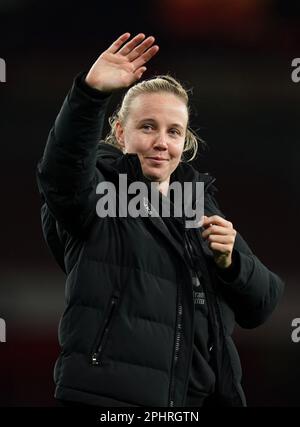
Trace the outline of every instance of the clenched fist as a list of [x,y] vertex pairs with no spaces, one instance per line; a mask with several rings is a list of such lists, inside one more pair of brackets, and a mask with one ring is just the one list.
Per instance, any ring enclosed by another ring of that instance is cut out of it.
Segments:
[[209,217],[205,216],[204,217],[202,225],[205,229],[202,233],[202,237],[208,241],[209,246],[213,253],[216,264],[221,268],[226,268],[230,266],[232,262],[232,253],[236,235],[237,233],[233,227],[232,223],[217,215],[214,215]]

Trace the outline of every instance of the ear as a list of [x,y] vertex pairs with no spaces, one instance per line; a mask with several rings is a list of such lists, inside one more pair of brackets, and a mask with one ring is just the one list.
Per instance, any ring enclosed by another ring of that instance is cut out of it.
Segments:
[[125,147],[124,134],[124,129],[120,121],[118,119],[115,125],[115,133],[116,139],[120,147],[124,152]]

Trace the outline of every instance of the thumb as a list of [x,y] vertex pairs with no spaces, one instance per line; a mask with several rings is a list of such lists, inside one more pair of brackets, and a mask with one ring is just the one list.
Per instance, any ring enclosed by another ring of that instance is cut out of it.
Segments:
[[207,216],[201,216],[201,217],[198,223],[198,227],[202,227],[204,223],[207,218]]

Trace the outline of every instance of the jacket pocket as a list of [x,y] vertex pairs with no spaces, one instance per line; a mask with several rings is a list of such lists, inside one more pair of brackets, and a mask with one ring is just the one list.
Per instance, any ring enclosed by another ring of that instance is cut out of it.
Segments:
[[116,312],[116,307],[120,296],[113,296],[110,300],[106,316],[105,315],[104,325],[96,341],[92,355],[92,365],[99,365],[101,361],[101,357],[103,353],[109,334],[111,328],[112,322]]

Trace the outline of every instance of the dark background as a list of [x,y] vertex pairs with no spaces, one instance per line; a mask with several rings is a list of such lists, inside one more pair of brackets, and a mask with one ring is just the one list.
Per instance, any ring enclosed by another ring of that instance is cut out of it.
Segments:
[[[291,80],[292,60],[300,56],[300,2],[284,0],[169,0],[106,2],[88,0],[82,3],[54,0],[48,3],[35,0],[0,0],[0,57],[6,60],[7,82],[0,83],[1,199],[1,242],[0,317],[6,320],[7,343],[0,343],[0,406],[54,406],[52,370],[58,353],[57,326],[64,307],[64,275],[51,257],[43,240],[39,216],[40,202],[35,179],[36,164],[42,154],[48,133],[75,75],[82,70],[88,69],[103,50],[122,33],[128,31],[133,35],[139,32],[155,36],[160,47],[159,53],[149,64],[145,77],[169,72],[192,90],[192,126],[207,143],[209,148],[201,152],[194,166],[205,172],[209,172],[217,178],[218,199],[222,209],[261,260],[284,279],[286,286],[284,298],[270,319],[262,326],[253,330],[235,329],[235,340],[239,350],[244,370],[243,384],[250,406],[300,406],[299,381],[300,344],[291,341],[291,320],[300,316],[299,225],[299,124],[300,85]],[[120,101],[120,95],[114,95],[111,109]]]

